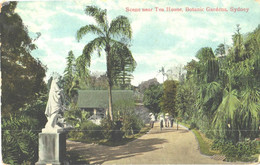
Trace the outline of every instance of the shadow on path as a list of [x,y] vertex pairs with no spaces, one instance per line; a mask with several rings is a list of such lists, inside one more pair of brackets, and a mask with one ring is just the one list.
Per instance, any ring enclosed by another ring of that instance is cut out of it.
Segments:
[[131,157],[142,154],[142,153],[147,152],[153,151],[159,149],[156,145],[165,143],[169,142],[167,140],[158,138],[152,138],[150,139],[138,139],[134,140],[134,141],[122,146],[112,147],[100,145],[92,144],[87,144],[76,142],[71,142],[67,144],[68,148],[70,148],[71,151],[81,153],[79,154],[90,161],[90,164],[101,164],[105,162],[106,161],[115,160],[124,158]]

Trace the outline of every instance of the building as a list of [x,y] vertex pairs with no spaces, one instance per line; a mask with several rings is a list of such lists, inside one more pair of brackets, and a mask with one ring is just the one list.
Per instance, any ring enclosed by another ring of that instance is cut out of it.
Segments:
[[[90,112],[91,115],[90,120],[97,124],[100,124],[101,119],[105,117],[108,113],[108,103],[109,99],[108,90],[79,90],[78,93],[78,97],[77,106],[81,109]],[[130,90],[112,90],[112,98],[113,104],[116,104],[118,102],[128,100],[134,100],[134,92]]]

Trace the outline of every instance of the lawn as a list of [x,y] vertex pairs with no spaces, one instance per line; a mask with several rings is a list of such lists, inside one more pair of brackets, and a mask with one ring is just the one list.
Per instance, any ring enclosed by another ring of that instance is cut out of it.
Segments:
[[[218,154],[221,152],[219,151],[214,151],[216,150],[212,151],[211,148],[212,140],[207,138],[205,135],[198,130],[196,129],[192,129],[191,131],[193,132],[199,144],[199,148],[201,153],[202,154],[210,156],[212,156],[216,154]],[[185,123],[179,123],[182,125],[188,128],[190,128],[190,125],[189,125]]]

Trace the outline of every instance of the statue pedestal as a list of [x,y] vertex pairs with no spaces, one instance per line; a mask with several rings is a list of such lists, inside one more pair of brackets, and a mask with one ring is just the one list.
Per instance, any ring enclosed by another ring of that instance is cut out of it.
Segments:
[[65,161],[66,151],[66,133],[64,132],[51,132],[43,131],[43,133],[39,133],[39,159],[36,165],[64,165]]

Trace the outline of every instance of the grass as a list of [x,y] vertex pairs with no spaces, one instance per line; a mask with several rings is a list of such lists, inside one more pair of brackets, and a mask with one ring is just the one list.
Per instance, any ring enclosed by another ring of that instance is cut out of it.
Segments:
[[212,151],[211,148],[211,141],[208,139],[203,135],[202,134],[199,130],[195,129],[192,129],[192,131],[195,135],[198,141],[201,154],[208,155],[208,156],[212,156],[219,153],[218,151]]
[[[193,132],[196,137],[197,140],[199,144],[199,148],[201,153],[202,154],[210,156],[212,156],[216,154],[218,154],[221,152],[219,151],[211,150],[211,148],[212,140],[208,139],[207,137],[198,130],[196,129],[192,129],[191,131]],[[188,128],[190,128],[190,125],[189,125],[185,123],[179,123],[182,125]]]

